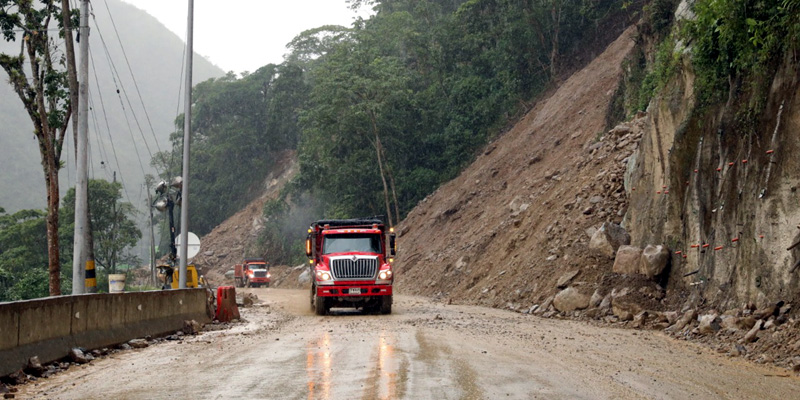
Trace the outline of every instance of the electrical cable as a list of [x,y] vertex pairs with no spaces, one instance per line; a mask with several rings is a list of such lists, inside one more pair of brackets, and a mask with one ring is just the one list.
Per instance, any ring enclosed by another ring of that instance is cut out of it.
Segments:
[[[124,57],[130,75],[133,82],[143,110],[154,140],[155,142],[156,148],[159,152],[161,151],[156,134],[153,128],[152,123],[144,103],[143,99],[128,58],[112,15],[109,8],[106,0],[104,0],[109,17]],[[152,153],[150,155],[152,159]]]
[[[130,101],[125,85],[121,85],[121,77],[111,57],[108,47],[98,26],[98,32],[108,60],[112,70],[112,76],[115,83],[118,95],[120,94],[120,87],[129,107],[131,113],[136,124],[145,146],[152,160],[152,152],[146,139],[138,119]],[[123,105],[124,110],[124,101],[122,101],[122,96],[120,96],[120,100]],[[132,128],[129,121],[127,122],[132,133]],[[133,139],[133,143],[135,144],[137,140]],[[126,120],[128,117],[126,112],[126,114]],[[139,161],[141,165],[141,157]],[[138,147],[137,150],[137,156],[138,154]]]
[[[102,96],[102,91],[98,89],[98,96],[100,100],[103,112],[105,123],[109,136],[110,143],[114,156],[115,161],[117,165],[117,170],[120,171],[120,179],[122,183],[123,188],[126,192],[126,196],[130,197],[127,192],[127,187],[125,184],[120,168],[120,163],[117,154],[116,149],[113,143],[113,137],[111,133],[110,125],[108,119]],[[95,68],[95,73],[94,75],[97,86],[100,87]],[[94,61],[92,53],[90,53],[90,60],[94,65]]]

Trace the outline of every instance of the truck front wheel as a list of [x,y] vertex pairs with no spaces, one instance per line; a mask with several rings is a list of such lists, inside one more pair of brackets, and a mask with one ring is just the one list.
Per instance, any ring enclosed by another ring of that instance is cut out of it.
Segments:
[[383,314],[391,314],[392,310],[392,296],[390,295],[388,296],[382,296],[380,306],[380,313]]
[[314,303],[315,307],[315,311],[316,315],[321,315],[319,316],[326,315],[328,312],[328,308],[326,299],[324,297],[320,297],[315,295]]

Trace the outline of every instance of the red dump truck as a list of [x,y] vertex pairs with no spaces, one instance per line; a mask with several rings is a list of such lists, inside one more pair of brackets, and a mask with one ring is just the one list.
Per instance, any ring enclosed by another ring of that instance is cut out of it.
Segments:
[[242,264],[236,264],[234,267],[234,279],[236,287],[260,287],[262,286],[269,287],[271,276],[269,270],[269,264],[262,258],[245,258]]
[[369,219],[318,220],[309,227],[306,243],[306,254],[309,258],[312,279],[311,296],[311,306],[317,315],[326,315],[331,308],[340,307],[360,308],[365,311],[390,314],[392,305],[393,263],[396,252],[396,239],[392,228],[387,228],[380,219]]

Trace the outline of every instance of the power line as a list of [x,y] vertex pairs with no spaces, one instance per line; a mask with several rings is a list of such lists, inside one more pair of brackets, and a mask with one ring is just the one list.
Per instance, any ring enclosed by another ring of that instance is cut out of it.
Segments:
[[[127,192],[127,185],[125,184],[123,176],[121,172],[120,165],[117,154],[116,149],[113,143],[113,137],[111,133],[110,125],[108,121],[108,117],[105,108],[102,96],[102,92],[103,91],[99,90],[100,86],[99,81],[97,77],[96,68],[93,70],[95,71],[94,76],[98,90],[98,94],[101,104],[106,127],[109,135],[110,144],[112,149],[117,166],[117,169],[120,173],[120,179],[127,196],[130,200],[130,197]],[[90,52],[90,59],[94,65],[94,62],[93,56]]]
[[[133,117],[146,148],[152,159],[152,152],[142,130],[135,112],[131,104],[127,91],[121,81],[118,82],[119,74],[115,64],[112,59],[107,45],[102,34],[98,26],[98,32],[108,60],[112,70],[112,77],[116,86],[117,94],[120,95],[120,89],[121,87],[122,93],[127,101]],[[138,157],[138,149],[135,145],[136,141],[137,140],[133,139],[134,147],[136,149]],[[119,97],[124,110],[124,103],[122,100],[122,96]],[[127,121],[132,134],[132,128],[129,121]],[[125,113],[126,121],[128,118],[127,113]],[[141,156],[139,162],[141,165]]]
[[[130,75],[133,82],[143,110],[145,114],[146,118],[158,151],[160,152],[161,150],[148,113],[144,103],[143,99],[128,58],[112,15],[109,8],[106,0],[104,0],[109,17],[124,57]],[[152,159],[152,153],[150,155]]]

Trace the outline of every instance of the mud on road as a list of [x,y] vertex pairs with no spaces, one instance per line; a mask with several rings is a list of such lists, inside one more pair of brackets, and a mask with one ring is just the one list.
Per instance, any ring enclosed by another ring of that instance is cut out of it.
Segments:
[[334,315],[319,317],[310,312],[307,290],[265,289],[245,289],[258,295],[261,304],[241,310],[244,322],[225,330],[209,331],[177,341],[166,341],[147,348],[116,353],[20,388],[19,398],[81,399],[86,398],[144,399],[161,398],[378,399],[477,399],[500,398],[523,399],[712,399],[793,398],[800,390],[800,380],[780,369],[747,363],[655,332],[614,329],[572,321],[545,319],[501,310],[472,306],[445,305],[424,298],[396,296],[393,315],[367,315],[347,309],[334,309]]

